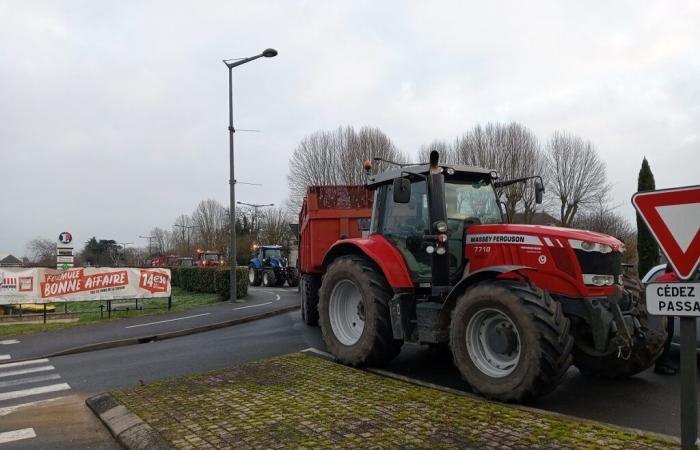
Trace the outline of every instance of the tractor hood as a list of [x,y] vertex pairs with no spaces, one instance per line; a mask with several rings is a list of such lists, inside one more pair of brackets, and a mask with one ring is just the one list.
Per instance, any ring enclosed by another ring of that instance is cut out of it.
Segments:
[[[490,224],[486,225],[473,225],[468,228],[467,235],[479,235],[484,234],[493,235],[496,240],[495,235],[514,235],[531,236],[539,240],[538,244],[542,244],[551,245],[552,240],[559,240],[559,243],[565,245],[564,240],[567,244],[571,245],[570,241],[576,241],[587,242],[606,245],[611,247],[613,251],[624,251],[624,245],[620,240],[605,234],[591,231],[560,227],[551,226],[516,224]],[[528,244],[528,238],[523,243]]]
[[286,259],[275,256],[271,256],[270,258],[269,256],[269,262],[271,267],[278,267],[283,268],[281,267],[286,267]]

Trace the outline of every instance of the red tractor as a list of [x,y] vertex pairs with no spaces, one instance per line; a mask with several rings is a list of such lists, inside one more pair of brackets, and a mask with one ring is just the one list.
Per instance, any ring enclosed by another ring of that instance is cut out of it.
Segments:
[[[664,319],[648,318],[639,283],[622,274],[623,244],[615,238],[595,232],[556,227],[505,224],[496,191],[514,183],[535,179],[535,195],[540,204],[544,188],[539,176],[499,182],[496,172],[476,167],[439,164],[437,151],[431,153],[430,164],[403,166],[368,178],[365,191],[373,195],[373,201],[361,203],[339,198],[335,206],[329,201],[325,210],[318,207],[318,187],[310,188],[300,216],[300,251],[302,316],[308,325],[319,321],[327,349],[342,363],[356,366],[381,364],[397,356],[404,342],[449,346],[455,364],[465,380],[483,396],[503,401],[521,401],[553,391],[572,362],[582,373],[616,378],[630,376],[650,367],[662,351],[666,335]],[[372,215],[366,238],[358,228],[362,217]]]
[[216,250],[205,250],[197,249],[194,257],[193,262],[196,267],[205,267],[224,266],[226,263],[222,253]]

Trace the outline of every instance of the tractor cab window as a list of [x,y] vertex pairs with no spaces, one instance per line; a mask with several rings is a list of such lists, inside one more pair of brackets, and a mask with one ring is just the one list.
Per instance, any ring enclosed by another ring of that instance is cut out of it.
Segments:
[[211,261],[218,261],[219,259],[219,255],[215,254],[204,254],[203,257],[204,260]]
[[423,246],[423,236],[429,233],[429,217],[427,189],[425,181],[413,182],[411,189],[411,197],[409,203],[394,203],[393,198],[393,186],[389,184],[386,188],[384,213],[382,219],[382,235],[394,245],[402,254],[415,281],[429,280],[431,276],[431,257],[425,250]]
[[281,258],[281,250],[279,249],[265,249],[263,253],[263,258],[275,257],[280,258]]
[[464,264],[464,245],[463,240],[466,224],[470,222],[476,224],[490,224],[502,222],[501,214],[494,191],[491,185],[478,182],[449,182],[445,184],[445,197],[448,222],[448,242],[450,277],[460,277]]

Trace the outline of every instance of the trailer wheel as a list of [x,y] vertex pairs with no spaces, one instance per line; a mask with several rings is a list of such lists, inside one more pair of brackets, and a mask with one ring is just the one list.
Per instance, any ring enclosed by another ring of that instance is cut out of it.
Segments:
[[262,276],[262,282],[263,286],[268,287],[272,287],[276,286],[277,281],[273,270],[264,270]]
[[249,268],[248,276],[249,280],[249,284],[252,286],[259,286],[261,282],[259,271],[256,270],[254,266],[250,265]]
[[450,329],[450,346],[455,364],[464,378],[476,391],[489,398],[504,401],[522,401],[528,398],[546,394],[555,388],[570,365],[573,340],[569,333],[570,322],[563,314],[560,304],[552,299],[548,293],[534,286],[512,281],[498,281],[480,283],[467,290],[459,300],[452,314]]
[[318,325],[319,317],[319,297],[320,277],[317,275],[306,274],[301,276],[300,287],[301,292],[300,299],[301,302],[300,307],[302,319],[307,325],[312,326]]
[[340,362],[354,366],[377,365],[387,362],[396,356],[400,351],[403,341],[393,339],[388,303],[393,296],[393,291],[382,274],[372,261],[361,255],[352,255],[338,258],[331,264],[323,278],[320,290],[320,315],[319,320],[325,344],[330,352]]
[[629,301],[636,305],[637,315],[641,328],[633,338],[635,343],[631,349],[618,349],[606,354],[601,354],[595,351],[585,338],[577,338],[573,353],[573,363],[583,375],[587,375],[614,379],[630,377],[651,367],[662,353],[667,335],[666,326],[667,317],[648,316],[646,305],[645,291],[638,279],[622,274],[622,280],[624,289]]

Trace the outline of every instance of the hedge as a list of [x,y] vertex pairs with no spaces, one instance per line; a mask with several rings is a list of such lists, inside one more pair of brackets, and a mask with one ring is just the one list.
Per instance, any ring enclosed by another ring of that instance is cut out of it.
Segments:
[[[180,287],[185,290],[194,292],[217,293],[221,296],[223,300],[228,300],[229,296],[230,282],[230,269],[227,267],[214,267],[210,268],[172,268],[171,271],[172,276],[171,285]],[[247,267],[238,266],[236,271],[237,281],[237,298],[242,298],[246,297],[248,289],[248,271]]]

